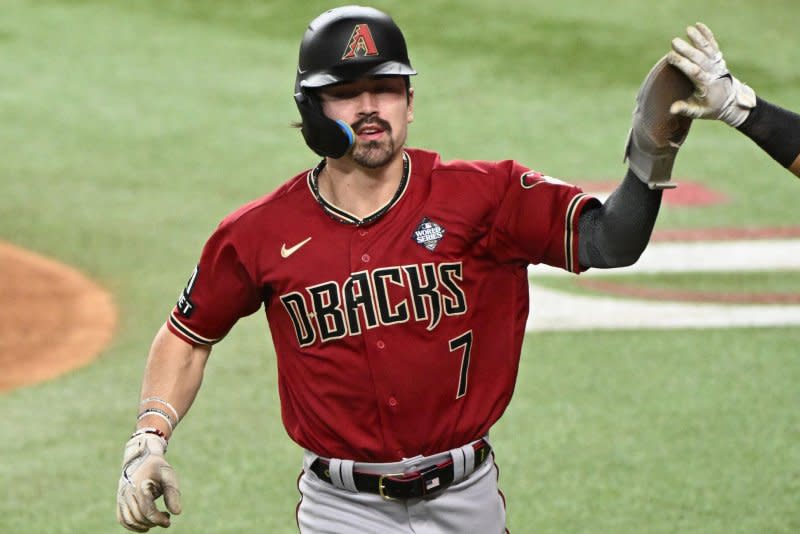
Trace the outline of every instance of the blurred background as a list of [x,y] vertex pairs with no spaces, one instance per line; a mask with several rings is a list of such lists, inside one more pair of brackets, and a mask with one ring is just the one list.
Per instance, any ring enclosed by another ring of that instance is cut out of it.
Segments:
[[[0,393],[0,477],[7,494],[0,502],[0,533],[121,533],[115,517],[115,496],[123,445],[134,426],[142,370],[149,345],[183,287],[208,236],[226,214],[318,162],[290,123],[298,118],[292,95],[299,42],[309,20],[335,4],[313,0],[154,1],[2,0],[0,7],[0,239],[73,266],[112,293],[120,318],[113,341],[92,364],[45,383]],[[796,326],[664,329],[532,331],[526,339],[514,401],[492,434],[512,532],[795,532],[800,530],[800,333]],[[622,154],[639,83],[687,25],[702,20],[714,30],[732,72],[770,101],[800,112],[797,22],[800,6],[796,1],[546,1],[408,0],[371,3],[391,14],[406,34],[415,76],[415,117],[408,144],[439,151],[444,159],[515,159],[549,175],[585,185],[615,183],[625,174]],[[243,320],[213,352],[199,398],[171,441],[169,459],[180,476],[185,514],[175,519],[169,532],[295,532],[296,480],[301,468],[301,450],[287,438],[280,421],[274,353],[262,312]],[[797,229],[800,183],[743,136],[722,123],[696,121],[673,169],[676,181],[701,184],[726,200],[702,206],[664,205],[656,231]],[[800,269],[631,277],[639,285],[717,292],[800,294]],[[570,281],[557,281],[558,291],[597,294]]]

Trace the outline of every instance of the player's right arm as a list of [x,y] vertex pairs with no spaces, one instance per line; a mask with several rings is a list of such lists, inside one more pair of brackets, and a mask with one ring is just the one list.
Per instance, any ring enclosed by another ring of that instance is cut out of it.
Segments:
[[157,509],[155,502],[162,494],[168,512],[178,515],[181,511],[180,494],[177,478],[171,466],[164,458],[168,441],[177,423],[188,411],[201,386],[204,369],[212,347],[208,345],[192,345],[174,335],[164,324],[155,337],[147,359],[141,393],[140,414],[134,434],[125,446],[122,471],[118,487],[117,504],[117,519],[127,529],[138,532],[145,532],[155,526],[168,527],[170,523],[170,514]]
[[[159,401],[146,401],[146,399],[161,399],[169,403],[176,410],[178,419],[182,419],[192,404],[201,386],[204,369],[211,350],[211,345],[192,345],[172,333],[165,324],[157,333],[152,343],[145,368],[141,393],[141,407],[145,408],[151,405],[158,409]],[[154,427],[164,432],[167,440],[173,432],[164,418],[156,412],[152,412],[138,421],[137,428]],[[161,409],[172,415],[171,410],[162,404]]]
[[204,371],[213,343],[220,341],[239,319],[256,311],[261,305],[262,287],[251,278],[240,253],[250,241],[248,235],[237,238],[232,223],[235,217],[223,221],[205,244],[199,262],[165,324],[156,335],[151,346],[144,372],[136,431],[126,445],[117,498],[117,518],[127,529],[143,532],[154,526],[168,527],[170,523],[169,514],[156,508],[155,501],[163,495],[167,511],[176,514],[181,511],[177,478],[164,457],[168,440],[174,428],[189,409],[201,386]]

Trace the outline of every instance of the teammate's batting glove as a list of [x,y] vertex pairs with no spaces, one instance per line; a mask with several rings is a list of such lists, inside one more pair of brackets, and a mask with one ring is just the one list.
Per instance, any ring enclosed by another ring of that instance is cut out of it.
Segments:
[[741,125],[747,118],[751,110],[756,104],[756,97],[753,90],[731,75],[724,60],[723,55],[710,29],[699,21],[696,25],[687,27],[687,33],[692,45],[680,38],[672,39],[672,48],[667,57],[668,62],[681,70],[695,85],[695,92],[687,99],[674,102],[669,110],[673,113],[693,118],[708,119],[719,119],[734,127]]
[[117,519],[127,529],[138,532],[146,532],[153,526],[170,527],[170,514],[157,509],[155,502],[162,494],[167,510],[173,514],[180,514],[181,510],[180,495],[177,478],[172,468],[164,458],[167,444],[166,440],[154,434],[144,433],[133,437],[126,443],[121,476],[119,482],[117,498]]

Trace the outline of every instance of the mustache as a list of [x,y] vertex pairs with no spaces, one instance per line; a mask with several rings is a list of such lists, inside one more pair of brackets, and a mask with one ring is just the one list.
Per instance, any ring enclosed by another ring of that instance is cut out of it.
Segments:
[[391,132],[392,129],[390,124],[386,121],[373,114],[367,116],[360,119],[351,125],[351,127],[354,131],[358,131],[361,128],[367,125],[376,125],[387,132]]

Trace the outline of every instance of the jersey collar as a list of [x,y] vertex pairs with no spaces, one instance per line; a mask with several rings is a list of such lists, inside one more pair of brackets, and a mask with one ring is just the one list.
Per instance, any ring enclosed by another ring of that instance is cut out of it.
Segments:
[[314,198],[328,215],[340,222],[357,226],[362,226],[367,225],[375,221],[381,217],[397,204],[403,196],[407,188],[411,172],[411,159],[407,152],[403,151],[403,173],[397,190],[388,203],[376,211],[363,218],[360,218],[328,202],[319,192],[318,179],[320,173],[326,165],[326,160],[324,159],[313,169],[308,173],[307,178],[308,185]]

